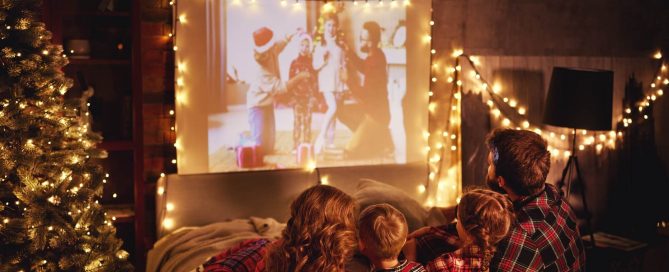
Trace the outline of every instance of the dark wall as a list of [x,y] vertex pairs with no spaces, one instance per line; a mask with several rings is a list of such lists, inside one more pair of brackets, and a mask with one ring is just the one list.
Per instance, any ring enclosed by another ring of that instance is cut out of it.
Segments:
[[[651,60],[651,56],[660,49],[669,57],[669,1],[663,0],[549,0],[545,1],[523,0],[433,0],[433,13],[435,24],[433,31],[433,45],[438,53],[436,57],[446,59],[454,49],[462,48],[466,54],[481,56],[487,66],[482,74],[488,78],[497,77],[514,85],[518,82],[503,75],[505,67],[512,67],[517,71],[537,72],[543,75],[543,90],[516,90],[512,93],[521,100],[523,96],[531,98],[526,102],[530,111],[542,108],[542,104],[537,105],[532,97],[541,97],[541,91],[546,92],[552,66],[568,64],[575,67],[594,67],[607,68],[617,73],[614,94],[614,118],[618,119],[621,109],[624,81],[634,73],[647,89],[659,62]],[[589,190],[590,208],[600,213],[607,208],[607,185],[616,177],[614,155],[606,153],[602,155],[583,154],[581,163],[584,168]],[[669,98],[665,96],[658,100],[654,111],[657,150],[666,171],[669,167]],[[479,171],[482,167],[467,167],[468,161],[475,161],[474,153],[479,152],[480,145],[463,143],[463,152],[475,152],[462,155],[465,171],[472,170]],[[551,170],[550,180],[559,177],[564,162],[559,160]],[[466,180],[468,175],[463,172],[465,183],[482,184],[482,180]],[[471,116],[476,110],[464,108],[462,113]],[[468,177],[480,179],[480,175],[475,173]],[[472,106],[469,100],[463,107]],[[463,120],[463,131],[466,125],[467,120]],[[450,88],[444,84],[438,88]]]

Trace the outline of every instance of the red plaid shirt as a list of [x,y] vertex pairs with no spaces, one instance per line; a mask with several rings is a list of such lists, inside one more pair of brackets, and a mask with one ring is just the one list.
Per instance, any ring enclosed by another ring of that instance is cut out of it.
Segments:
[[235,246],[211,258],[199,268],[195,271],[210,272],[250,272],[263,271],[265,266],[264,258],[271,243],[268,239],[251,239],[250,240],[246,240]]
[[497,246],[497,252],[493,257],[490,264],[491,270],[507,271],[582,271],[585,267],[585,252],[574,214],[569,205],[552,185],[546,184],[545,189],[537,195],[514,202],[516,216],[519,224],[514,226],[508,235]]
[[[425,267],[428,272],[463,272],[482,271],[482,255],[480,247],[473,245],[462,247],[462,243],[453,227],[455,225],[449,225],[444,228],[431,228],[430,234],[435,238],[439,237],[440,240],[450,247],[452,252],[445,253],[428,262]],[[452,250],[456,248],[460,248],[453,251]],[[445,249],[447,247],[441,247]]]
[[[566,201],[564,201],[556,189],[551,184],[546,184],[545,189],[537,195],[514,202],[517,221],[505,238],[500,241],[496,247],[496,251],[490,262],[490,271],[583,271],[585,266],[585,253],[573,212]],[[446,252],[452,252],[458,249],[453,242],[448,240],[448,233],[456,234],[455,224],[449,224],[436,228],[432,228],[431,232],[416,239],[418,261],[424,264],[436,259]]]

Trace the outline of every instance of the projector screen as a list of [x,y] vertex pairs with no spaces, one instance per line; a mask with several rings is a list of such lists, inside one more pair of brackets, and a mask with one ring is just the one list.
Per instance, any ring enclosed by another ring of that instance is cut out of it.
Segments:
[[429,1],[386,1],[356,2],[348,1],[324,3],[317,1],[241,0],[206,1],[181,1],[177,11],[181,22],[177,26],[177,84],[176,88],[178,173],[225,172],[310,167],[331,167],[357,165],[402,164],[425,161],[423,132],[427,129],[427,109],[429,81],[429,44],[425,38],[429,33]]

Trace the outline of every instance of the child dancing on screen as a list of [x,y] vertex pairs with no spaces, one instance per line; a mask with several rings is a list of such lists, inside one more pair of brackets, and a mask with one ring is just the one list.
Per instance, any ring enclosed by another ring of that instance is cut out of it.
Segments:
[[247,104],[251,133],[256,145],[261,147],[263,154],[272,154],[274,150],[275,134],[274,99],[276,95],[294,87],[310,77],[309,73],[304,72],[297,75],[286,82],[281,81],[280,70],[278,57],[295,34],[287,35],[285,39],[273,42],[273,31],[265,26],[253,32],[253,37],[255,46],[254,51],[254,59],[259,67],[259,73],[254,81],[250,85],[247,95]]
[[316,79],[317,75],[312,63],[312,39],[307,33],[302,33],[297,36],[300,43],[300,50],[299,54],[291,63],[289,73],[290,80],[302,73],[308,73],[310,77],[290,90],[293,98],[294,119],[293,136],[293,150],[295,151],[300,143],[309,143],[311,140],[311,129],[312,111],[316,104],[315,95],[318,88]]

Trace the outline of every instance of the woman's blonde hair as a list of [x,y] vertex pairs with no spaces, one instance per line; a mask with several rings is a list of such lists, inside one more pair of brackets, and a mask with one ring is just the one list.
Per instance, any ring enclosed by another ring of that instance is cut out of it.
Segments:
[[282,235],[282,240],[269,249],[266,257],[265,270],[269,272],[302,271],[344,271],[345,264],[352,256],[354,251],[357,247],[356,230],[356,220],[358,212],[357,204],[351,197],[338,189],[327,185],[317,185],[303,192],[291,205],[291,216]]
[[463,229],[470,235],[473,240],[472,242],[481,248],[483,255],[483,271],[487,270],[497,243],[506,236],[512,225],[515,218],[511,201],[505,196],[494,191],[483,189],[474,189],[464,194],[461,199],[457,208],[458,218],[458,224],[462,224]]

